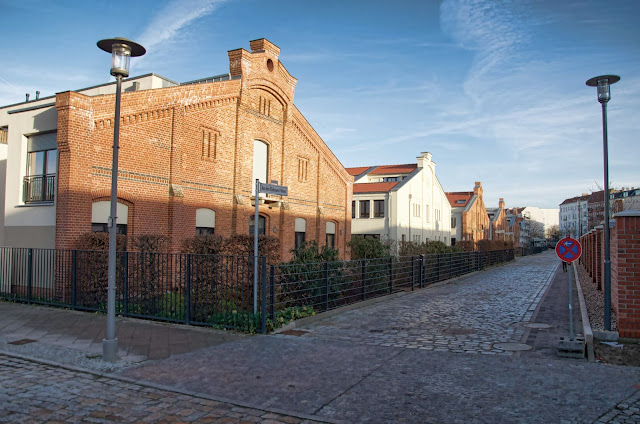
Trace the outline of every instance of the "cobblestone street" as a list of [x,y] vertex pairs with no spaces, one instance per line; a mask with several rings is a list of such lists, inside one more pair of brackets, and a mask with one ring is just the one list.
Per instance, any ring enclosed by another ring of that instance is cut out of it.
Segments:
[[0,422],[20,423],[59,422],[82,422],[105,423],[119,422],[132,423],[167,423],[188,422],[211,423],[265,423],[273,424],[286,423],[290,424],[301,423],[311,424],[315,421],[263,411],[199,397],[177,393],[82,372],[74,371],[0,355]]
[[[497,267],[465,277],[455,283],[424,290],[368,307],[347,312],[298,329],[310,332],[303,337],[314,337],[319,339],[340,340],[381,346],[475,354],[512,355],[513,352],[497,348],[496,343],[519,343],[536,308],[558,263],[548,259],[552,252],[546,253],[518,261],[506,267]],[[517,280],[523,283],[512,284]]]
[[[127,330],[124,334],[146,334],[143,346],[148,355],[138,361],[123,361],[109,370],[87,343],[79,344],[74,332],[86,333],[100,323],[86,325],[80,312],[4,303],[0,304],[5,322],[0,328],[0,422],[231,422],[296,423],[329,422],[364,423],[627,423],[640,422],[640,369],[557,357],[557,340],[568,333],[567,274],[557,270],[558,261],[551,250],[441,284],[330,314],[312,317],[316,320],[279,335],[232,337],[232,333],[206,329],[196,331],[185,326],[151,323],[140,320],[119,320],[119,329]],[[194,342],[188,353],[166,353],[166,347],[186,338],[185,330]],[[52,360],[71,366],[81,356],[79,364],[98,373],[54,366]],[[581,328],[577,312],[574,327]],[[128,342],[134,346],[139,338],[132,337]],[[12,344],[31,338],[27,344]]]

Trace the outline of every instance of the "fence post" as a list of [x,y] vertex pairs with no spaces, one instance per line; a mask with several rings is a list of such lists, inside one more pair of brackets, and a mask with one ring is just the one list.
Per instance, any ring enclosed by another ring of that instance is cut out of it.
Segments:
[[437,262],[436,265],[436,272],[437,270],[436,277],[436,282],[440,281],[440,269],[441,265],[440,260],[440,255],[438,252],[436,255]]
[[361,262],[361,277],[362,285],[361,290],[362,300],[364,301],[366,298],[366,259],[362,259]]
[[423,270],[424,264],[424,255],[420,255],[419,258],[419,283],[421,290],[424,286],[424,280],[423,282],[424,276]]
[[392,293],[393,293],[393,258],[391,255],[389,258],[389,292]]
[[31,303],[32,297],[32,276],[33,254],[33,249],[29,248],[27,252],[27,288],[27,299],[28,303]]
[[329,294],[329,281],[328,266],[328,262],[325,261],[323,267],[324,267],[323,271],[324,287],[324,310],[326,311],[328,310]]
[[124,262],[123,271],[124,272],[123,279],[123,315],[125,318],[128,314],[128,298],[129,296],[128,283],[129,265],[128,250],[123,253]]
[[411,288],[412,292],[414,290],[415,282],[415,256],[411,256]]
[[186,254],[186,273],[185,296],[185,324],[189,324],[190,320],[191,300],[191,254]]
[[266,256],[261,256],[262,264],[261,268],[262,270],[262,286],[261,291],[262,289],[261,298],[261,333],[266,335],[267,310],[267,273]]
[[76,270],[77,264],[77,250],[73,250],[72,253],[72,291],[71,295],[72,301],[72,308],[74,311],[76,307],[77,297],[77,268]]
[[270,269],[270,299],[269,303],[270,307],[270,316],[273,322],[274,320],[275,322],[275,266],[271,264]]

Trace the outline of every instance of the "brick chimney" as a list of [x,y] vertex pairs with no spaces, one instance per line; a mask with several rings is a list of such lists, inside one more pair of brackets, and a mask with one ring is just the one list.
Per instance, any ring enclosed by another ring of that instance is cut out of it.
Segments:
[[499,201],[499,207],[500,209],[504,209],[505,205],[504,199],[502,198],[500,198]]
[[259,39],[250,41],[251,53],[268,52],[272,53],[275,57],[277,59],[281,50],[277,46],[266,39],[262,38],[263,39]]
[[482,198],[483,193],[483,189],[481,183],[482,182],[475,182],[474,192],[474,196],[475,195],[481,198]]

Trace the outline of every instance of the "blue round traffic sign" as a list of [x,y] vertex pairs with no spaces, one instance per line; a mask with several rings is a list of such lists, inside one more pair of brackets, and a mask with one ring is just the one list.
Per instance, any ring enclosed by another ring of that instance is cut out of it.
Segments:
[[562,260],[566,262],[572,262],[576,260],[581,256],[582,250],[581,245],[579,241],[570,237],[566,237],[558,242],[555,249],[558,257]]

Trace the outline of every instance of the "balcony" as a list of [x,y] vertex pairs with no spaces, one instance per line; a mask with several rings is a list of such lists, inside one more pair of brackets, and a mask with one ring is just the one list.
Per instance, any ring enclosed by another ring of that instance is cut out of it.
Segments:
[[43,175],[25,176],[23,182],[23,201],[25,204],[38,203],[51,203],[54,201],[56,192],[55,181],[56,174]]

